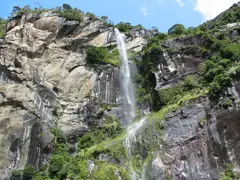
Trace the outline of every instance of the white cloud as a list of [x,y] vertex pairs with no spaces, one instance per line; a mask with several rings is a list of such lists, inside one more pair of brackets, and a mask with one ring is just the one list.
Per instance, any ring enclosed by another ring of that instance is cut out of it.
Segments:
[[146,17],[148,17],[148,11],[147,7],[143,6],[139,8],[141,9],[140,10],[142,14]]
[[184,6],[183,2],[180,0],[175,0],[182,8]]
[[200,12],[203,16],[204,18],[204,20],[209,20],[215,18],[217,15],[226,10],[235,3],[239,1],[240,0],[196,0],[196,4],[195,11],[196,11]]

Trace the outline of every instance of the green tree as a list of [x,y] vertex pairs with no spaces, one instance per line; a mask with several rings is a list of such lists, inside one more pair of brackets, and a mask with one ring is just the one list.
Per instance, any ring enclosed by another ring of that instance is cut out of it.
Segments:
[[25,179],[30,179],[35,175],[37,171],[35,167],[32,165],[27,165],[24,170],[23,173],[24,180]]
[[64,11],[65,10],[71,10],[73,8],[68,4],[63,4]]
[[184,26],[181,24],[176,24],[174,25],[168,30],[168,34],[171,35],[175,36],[173,35],[179,35],[186,34],[186,30]]
[[134,27],[130,24],[132,23],[126,22],[127,23],[121,22],[117,24],[116,27],[116,29],[117,27],[119,31],[123,32],[127,32],[128,30],[133,28]]
[[49,171],[51,175],[52,174],[53,175],[57,173],[61,170],[64,163],[64,159],[62,155],[56,154],[54,154],[50,159]]
[[100,63],[104,62],[108,52],[109,51],[105,48],[99,47],[89,47],[87,50],[87,62],[90,63],[94,64],[95,63]]
[[88,12],[87,11],[86,16],[87,16],[92,20],[96,20],[97,18],[95,15],[95,14]]

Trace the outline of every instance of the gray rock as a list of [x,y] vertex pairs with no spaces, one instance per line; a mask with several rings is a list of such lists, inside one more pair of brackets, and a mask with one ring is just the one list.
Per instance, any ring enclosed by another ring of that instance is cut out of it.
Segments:
[[58,30],[60,26],[60,24],[58,23],[63,21],[63,18],[62,17],[54,16],[44,16],[42,17],[38,20],[33,23],[35,28],[42,30],[51,32],[56,33]]
[[40,15],[39,14],[29,13],[28,13],[26,17],[26,22],[30,22],[31,23],[37,20],[38,19],[40,19]]
[[95,167],[94,161],[88,160],[87,162],[88,170],[91,174],[94,169]]
[[[223,170],[225,162],[231,162],[234,164],[239,164],[238,144],[239,138],[232,138],[239,136],[239,124],[237,118],[236,118],[240,112],[235,107],[231,114],[231,118],[227,118],[227,114],[229,114],[229,110],[212,111],[210,107],[210,103],[207,99],[201,98],[187,105],[180,110],[171,113],[167,116],[167,120],[164,124],[164,144],[163,149],[159,149],[160,157],[164,167],[170,171],[170,175],[172,179],[219,179],[219,175]],[[163,179],[167,174],[159,174],[161,167],[153,169],[152,167],[150,174],[157,175],[150,179]],[[206,123],[203,127],[199,127],[199,121],[204,118],[208,119]],[[187,114],[187,118],[182,118],[182,112]]]
[[106,162],[110,161],[110,156],[107,154],[100,154],[99,156],[99,160],[102,161],[106,161]]
[[58,33],[58,38],[64,37],[68,36],[68,35],[73,33],[76,28],[78,27],[79,23],[80,22],[74,21],[66,21],[59,30]]

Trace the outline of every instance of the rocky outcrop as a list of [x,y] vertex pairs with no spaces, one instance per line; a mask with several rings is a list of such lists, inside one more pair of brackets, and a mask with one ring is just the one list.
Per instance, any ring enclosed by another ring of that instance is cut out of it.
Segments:
[[201,48],[204,44],[205,41],[200,34],[199,36],[186,36],[180,37],[173,39],[167,40],[161,45],[166,48],[163,51],[162,55],[154,60],[156,69],[154,73],[155,73],[157,84],[155,89],[163,88],[167,88],[178,82],[183,79],[186,75],[196,73],[200,63],[204,62],[204,58],[201,53]]
[[[32,164],[37,168],[46,163],[52,151],[55,139],[49,130],[57,125],[65,136],[76,139],[90,129],[94,128],[102,124],[106,111],[100,104],[108,104],[116,106],[120,104],[119,83],[119,68],[108,65],[104,65],[100,68],[96,69],[87,64],[86,59],[85,46],[116,46],[113,28],[105,27],[101,21],[91,21],[86,16],[81,23],[74,21],[69,21],[52,12],[45,12],[41,14],[30,14],[15,17],[7,24],[7,32],[5,37],[4,48],[1,52],[0,78],[0,140],[1,144],[0,149],[0,173],[1,179],[9,179],[12,169],[24,169],[25,165]],[[146,42],[147,35],[142,32],[138,34],[136,30],[134,36],[128,39],[129,49],[140,51],[143,46]],[[116,108],[114,112],[119,112]]]
[[240,132],[239,125],[239,114],[240,112],[236,106],[233,110],[225,109],[212,110],[209,99],[207,98],[201,98],[190,103],[175,112],[170,113],[166,118],[163,135],[164,143],[157,153],[156,158],[152,161],[151,168],[152,179],[164,179],[169,176],[173,179],[219,179],[221,172],[223,172],[226,163],[233,163],[237,169],[240,162],[239,157],[239,139],[238,137]]

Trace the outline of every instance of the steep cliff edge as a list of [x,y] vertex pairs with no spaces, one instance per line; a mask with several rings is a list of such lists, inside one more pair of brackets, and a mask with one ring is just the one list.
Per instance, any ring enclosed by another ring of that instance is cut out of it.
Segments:
[[220,24],[217,29],[206,29],[206,33],[201,29],[186,35],[167,36],[160,33],[156,34],[142,28],[133,28],[126,33],[126,44],[135,75],[138,107],[140,112],[148,112],[146,123],[137,131],[132,142],[132,159],[128,159],[124,143],[127,136],[126,130],[121,127],[119,120],[122,110],[119,83],[120,78],[118,56],[113,27],[108,27],[102,20],[92,19],[86,15],[80,22],[68,20],[55,12],[47,11],[39,14],[27,13],[15,17],[8,22],[4,43],[1,40],[0,83],[0,175],[1,179],[110,179],[130,179],[129,164],[142,179],[220,179],[221,173],[226,172],[226,165],[230,163],[228,178],[237,178],[240,163],[239,144],[239,112],[238,108],[240,91],[239,86],[239,33],[239,23],[225,24]]

